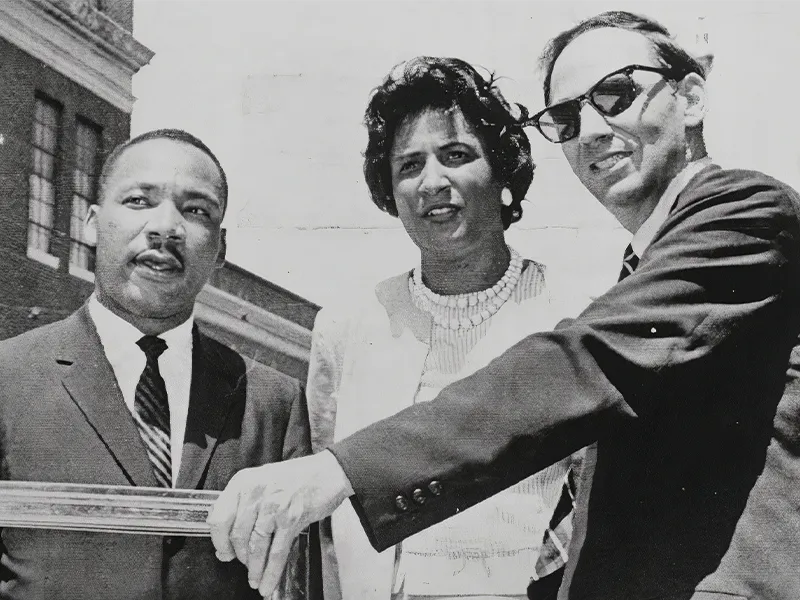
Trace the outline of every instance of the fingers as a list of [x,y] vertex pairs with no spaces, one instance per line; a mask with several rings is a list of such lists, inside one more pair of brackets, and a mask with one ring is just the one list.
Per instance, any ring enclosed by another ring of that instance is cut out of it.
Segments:
[[252,491],[245,497],[241,497],[233,526],[230,530],[230,542],[232,545],[237,559],[245,565],[248,565],[248,558],[250,550],[250,542],[254,526],[259,515],[262,510],[260,499]]
[[260,583],[265,569],[265,565],[272,541],[273,533],[275,526],[275,519],[272,513],[262,509],[257,518],[249,542],[249,555],[246,565],[248,569],[248,575],[250,586],[254,589],[258,588]]
[[231,531],[237,515],[239,504],[239,493],[237,487],[229,485],[220,495],[209,514],[206,521],[210,528],[212,542],[215,548],[217,558],[224,562],[229,562],[236,557],[235,550],[230,540]]
[[211,528],[212,540],[220,560],[229,561],[236,557],[247,567],[250,584],[264,596],[271,594],[279,584],[295,539],[305,526],[330,514],[353,490],[333,454],[324,452],[317,455],[243,470],[233,477],[216,503],[207,520]]
[[266,598],[271,596],[279,584],[287,563],[292,547],[297,536],[300,532],[292,528],[280,528],[275,533],[269,551],[267,561],[259,587],[259,592],[262,597]]

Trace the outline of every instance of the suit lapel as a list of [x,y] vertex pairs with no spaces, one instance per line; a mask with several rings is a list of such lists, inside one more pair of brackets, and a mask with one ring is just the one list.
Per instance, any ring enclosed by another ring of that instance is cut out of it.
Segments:
[[57,362],[67,368],[62,378],[62,383],[89,423],[116,461],[132,485],[153,486],[157,484],[136,426],[124,401],[113,371],[103,351],[101,342],[88,313],[86,304],[64,322],[64,333],[56,358]]
[[206,337],[200,334],[196,327],[193,332],[193,358],[190,400],[180,469],[176,486],[180,488],[195,489],[201,484],[204,474],[226,426],[229,414],[236,398],[236,382],[240,379],[230,364],[230,360],[215,350]]

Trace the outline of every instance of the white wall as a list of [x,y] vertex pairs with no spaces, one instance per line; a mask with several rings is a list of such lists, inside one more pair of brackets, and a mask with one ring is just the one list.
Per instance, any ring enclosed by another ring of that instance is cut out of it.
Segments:
[[[227,219],[231,260],[322,305],[414,264],[417,254],[396,220],[380,213],[368,199],[361,171],[361,156],[366,136],[360,121],[370,91],[396,62],[421,54],[452,55],[489,68],[506,77],[501,86],[509,97],[534,109],[542,105],[535,62],[546,39],[580,18],[606,9],[621,8],[645,13],[660,19],[689,44],[704,31],[717,58],[709,82],[713,102],[706,128],[710,152],[722,164],[759,169],[800,186],[800,122],[794,117],[795,57],[800,56],[799,11],[794,2],[502,1],[312,1],[136,0],[135,36],[157,53],[154,59],[134,79],[133,133],[160,126],[184,127],[202,137],[218,154],[229,175],[231,192],[230,212]],[[509,239],[521,252],[545,262],[579,289],[595,294],[613,281],[627,236],[578,184],[557,149],[531,132],[537,169],[523,220],[510,231]]]

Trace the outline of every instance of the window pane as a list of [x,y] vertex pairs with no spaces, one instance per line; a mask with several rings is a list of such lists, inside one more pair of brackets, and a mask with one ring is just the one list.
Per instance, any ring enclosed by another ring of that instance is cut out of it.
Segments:
[[44,228],[31,222],[29,225],[29,247],[45,252],[49,252],[50,230]]
[[44,100],[39,99],[37,102],[41,108],[40,117],[40,122],[49,127],[55,128],[57,123],[57,109],[50,103]]
[[78,121],[76,130],[75,165],[73,175],[73,194],[71,223],[70,264],[93,272],[94,266],[94,249],[86,243],[84,227],[84,222],[88,207],[96,201],[96,176],[99,169],[97,165],[101,135],[99,127],[84,121]]
[[53,212],[53,205],[46,203],[40,203],[41,216],[39,221],[39,225],[46,227],[52,224]]
[[34,201],[38,201],[41,196],[41,188],[40,181],[39,177],[35,174],[31,174],[29,178],[29,182],[30,194],[31,205],[34,204]]
[[48,152],[53,154],[56,152],[57,142],[57,132],[55,128],[47,127],[42,127],[42,148]]
[[84,199],[79,196],[73,196],[71,220],[72,222],[71,231],[71,237],[76,240],[81,241],[85,241],[83,231],[83,224],[88,208],[88,204]]
[[54,177],[54,158],[51,154],[41,153],[40,155],[41,165],[41,169],[40,174],[47,180],[53,181]]
[[36,98],[35,103],[34,120],[32,136],[32,172],[29,178],[29,246],[46,253],[50,253],[50,244],[54,224],[55,202],[56,153],[58,146],[58,124],[60,112],[59,106],[42,98]]
[[41,179],[40,182],[41,190],[40,197],[42,202],[52,206],[55,202],[55,189],[52,182],[45,179]]

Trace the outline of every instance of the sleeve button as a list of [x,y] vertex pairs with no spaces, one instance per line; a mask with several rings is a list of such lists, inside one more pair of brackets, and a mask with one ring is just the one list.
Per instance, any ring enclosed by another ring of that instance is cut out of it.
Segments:
[[402,495],[398,495],[395,499],[395,505],[399,510],[404,512],[408,510],[409,504],[408,499]]
[[412,498],[414,502],[420,505],[423,505],[427,499],[422,489],[415,489],[412,494]]
[[428,484],[428,488],[433,495],[438,496],[442,493],[442,485],[438,480],[433,480]]

